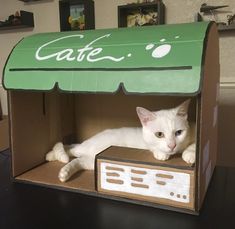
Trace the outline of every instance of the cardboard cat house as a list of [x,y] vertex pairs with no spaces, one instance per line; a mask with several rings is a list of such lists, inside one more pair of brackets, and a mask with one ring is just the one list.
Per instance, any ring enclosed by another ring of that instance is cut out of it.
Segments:
[[[197,23],[132,28],[112,29],[76,32],[36,34],[28,37],[19,42],[12,51],[5,66],[3,83],[8,92],[10,124],[10,133],[12,157],[12,174],[15,181],[45,186],[123,201],[197,214],[201,208],[216,162],[217,124],[217,105],[219,81],[219,49],[217,29],[216,24],[203,22]],[[135,107],[141,106],[151,110],[156,110],[175,107],[188,98],[192,100],[189,110],[189,119],[195,122],[197,126],[196,143],[196,165],[188,165],[179,157],[173,157],[166,161],[156,161],[149,152],[135,149],[112,147],[99,154],[96,159],[96,171],[83,171],[76,174],[67,182],[61,183],[58,178],[58,173],[63,164],[58,162],[45,162],[45,156],[55,143],[61,141],[66,144],[80,142],[105,129],[127,126],[140,126]],[[130,178],[128,183],[120,174]]]

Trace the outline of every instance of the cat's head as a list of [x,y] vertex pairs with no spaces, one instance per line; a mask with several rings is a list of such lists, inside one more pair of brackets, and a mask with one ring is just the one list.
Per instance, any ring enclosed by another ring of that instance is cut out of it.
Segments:
[[143,137],[149,149],[154,152],[158,152],[167,154],[172,155],[180,151],[184,148],[187,141],[189,137],[189,126],[187,118],[188,114],[188,109],[190,101],[191,100],[187,100],[175,108],[153,112],[141,107],[136,108],[138,116],[140,120],[143,127]]

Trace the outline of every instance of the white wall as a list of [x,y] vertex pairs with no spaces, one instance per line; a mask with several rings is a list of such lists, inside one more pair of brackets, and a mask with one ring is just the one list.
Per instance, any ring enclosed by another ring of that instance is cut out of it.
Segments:
[[3,89],[1,83],[2,73],[5,62],[9,54],[14,46],[24,37],[29,35],[33,33],[59,31],[59,19],[58,4],[58,0],[50,1],[51,0],[31,3],[26,3],[16,0],[0,0],[0,20],[3,21],[8,18],[9,15],[21,10],[29,11],[34,13],[34,18],[35,26],[33,30],[29,29],[18,30],[0,31],[0,91],[0,96],[4,115],[7,114],[7,106],[6,93]]
[[[33,33],[59,31],[59,19],[58,0],[47,0],[30,3],[26,3],[16,0],[0,0],[0,20],[5,20],[9,15],[14,13],[17,10],[26,10],[34,13],[35,25],[34,29],[32,31],[24,30],[8,31],[0,32],[0,78],[6,60],[11,50],[16,43],[24,37]],[[235,107],[235,101],[231,98],[235,98],[235,66],[234,62],[235,58],[235,32],[229,32],[225,34],[220,34],[220,53],[221,75],[221,90],[220,99],[221,107],[219,129],[219,135],[223,134],[221,138],[220,148],[226,145],[234,144],[235,140],[235,136],[234,132],[235,126],[235,122],[228,123],[232,119],[228,117],[234,116],[235,121],[235,109],[227,109],[226,107]],[[228,4],[230,8],[224,9],[227,13],[223,14],[218,14],[218,20],[226,21],[226,15],[229,14],[235,13],[235,0],[199,0],[195,1],[189,0],[179,0],[175,1],[171,0],[163,0],[166,6],[166,23],[170,24],[175,23],[194,22],[196,12],[199,11],[200,5],[205,2],[212,5],[221,5]],[[95,18],[96,28],[110,28],[117,27],[117,6],[130,2],[135,0],[94,0],[95,4]],[[7,112],[7,107],[6,94],[0,84],[0,95],[3,105],[3,111],[5,115]],[[225,152],[227,156],[223,157],[227,159],[225,163],[235,165],[235,159],[233,162],[229,155],[233,155],[232,147],[227,147]],[[230,135],[228,142],[224,134]],[[225,126],[224,121],[227,123]]]

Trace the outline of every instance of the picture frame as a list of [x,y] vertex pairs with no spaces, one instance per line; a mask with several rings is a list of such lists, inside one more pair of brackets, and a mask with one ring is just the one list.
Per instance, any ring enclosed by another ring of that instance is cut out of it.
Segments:
[[118,27],[127,27],[142,26],[155,25],[164,24],[165,22],[165,7],[164,3],[160,0],[159,1],[149,2],[139,3],[135,3],[124,5],[122,5],[118,6]]
[[77,31],[91,29],[95,29],[94,5],[94,2],[91,0],[63,0],[59,1],[60,24],[60,31]]

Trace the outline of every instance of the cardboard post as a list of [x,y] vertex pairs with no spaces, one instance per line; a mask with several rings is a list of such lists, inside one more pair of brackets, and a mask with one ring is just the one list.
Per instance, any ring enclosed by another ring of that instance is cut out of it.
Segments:
[[4,119],[0,120],[0,152],[5,150],[9,148],[9,134],[8,121],[9,123],[8,118],[8,116],[3,116],[3,118]]
[[0,98],[0,122],[3,118],[2,109],[1,100]]

